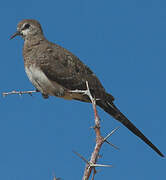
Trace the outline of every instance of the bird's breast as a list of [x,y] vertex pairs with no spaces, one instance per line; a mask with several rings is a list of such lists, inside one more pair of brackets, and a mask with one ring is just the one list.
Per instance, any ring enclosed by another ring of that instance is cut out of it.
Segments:
[[36,88],[38,90],[42,93],[48,95],[55,95],[60,96],[62,95],[63,97],[64,89],[64,88],[58,84],[56,83],[52,83],[49,79],[40,68],[35,66],[35,64],[31,64],[33,65],[25,66],[25,70],[27,75],[29,79]]

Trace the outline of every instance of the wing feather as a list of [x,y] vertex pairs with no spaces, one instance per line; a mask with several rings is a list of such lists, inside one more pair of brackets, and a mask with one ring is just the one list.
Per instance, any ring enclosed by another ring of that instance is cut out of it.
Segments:
[[[80,61],[78,57],[77,57],[67,50],[58,45],[53,44],[49,42],[47,46],[45,47],[45,51],[43,51],[45,55],[42,61],[40,61],[40,65],[42,70],[50,80],[54,81],[69,90],[86,90],[86,81],[88,81],[89,87],[92,94],[97,98],[102,98],[106,94],[105,90],[99,80],[93,72],[84,64]],[[112,99],[113,101],[113,96]]]

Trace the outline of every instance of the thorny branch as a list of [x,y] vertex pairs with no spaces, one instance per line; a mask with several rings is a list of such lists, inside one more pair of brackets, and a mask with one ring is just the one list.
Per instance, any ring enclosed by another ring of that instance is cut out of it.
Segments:
[[87,90],[84,91],[76,90],[73,92],[83,93],[89,96],[90,100],[91,100],[94,112],[95,120],[95,124],[94,128],[96,136],[96,144],[93,151],[91,155],[90,161],[86,160],[83,156],[82,157],[79,153],[75,152],[74,153],[79,156],[82,160],[86,162],[86,166],[84,172],[84,174],[82,180],[88,180],[92,172],[92,180],[94,180],[95,175],[97,172],[95,168],[96,167],[113,167],[110,165],[106,165],[96,164],[96,163],[98,159],[100,150],[103,143],[106,142],[115,148],[118,149],[116,146],[108,142],[107,140],[118,128],[115,129],[104,138],[101,136],[100,127],[100,119],[97,112],[96,105],[96,99],[92,97],[92,96],[89,89],[88,82],[86,82]]
[[[89,87],[87,80],[86,82],[87,90],[75,90],[70,92],[74,92],[81,93],[88,95],[90,99],[93,107],[95,120],[95,126],[93,127],[95,131],[96,137],[96,144],[93,151],[91,155],[90,161],[87,160],[82,156],[78,153],[77,152],[73,152],[82,159],[86,164],[85,171],[84,169],[84,174],[82,180],[88,180],[91,174],[92,174],[92,179],[90,180],[94,180],[95,175],[97,172],[95,168],[96,167],[112,167],[112,165],[108,165],[96,164],[97,161],[99,157],[99,154],[101,147],[103,144],[105,142],[113,147],[117,149],[119,149],[118,147],[112,144],[107,140],[118,128],[116,128],[104,138],[101,136],[100,127],[100,120],[96,107],[96,101],[97,99],[91,95]],[[3,97],[5,97],[8,95],[16,94],[20,95],[20,96],[24,94],[28,94],[32,96],[33,92],[34,93],[40,92],[36,90],[26,91],[16,91],[14,90],[10,92],[6,92],[2,93]],[[59,180],[59,178],[56,178],[54,175],[54,180]]]

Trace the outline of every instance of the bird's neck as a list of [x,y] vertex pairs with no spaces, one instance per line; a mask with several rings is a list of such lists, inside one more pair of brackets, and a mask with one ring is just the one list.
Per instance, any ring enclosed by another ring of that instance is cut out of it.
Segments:
[[41,42],[45,40],[44,36],[31,36],[24,38],[24,47],[28,47],[26,48],[31,47],[32,47],[37,45],[41,43]]
[[33,56],[38,49],[45,39],[44,36],[39,36],[41,37],[35,36],[32,37],[24,38],[24,45],[23,49],[24,61],[28,56],[32,55]]
[[34,35],[29,35],[25,37],[24,38],[25,43],[26,43],[29,42],[27,43],[33,42],[31,43],[35,42],[38,42],[44,40],[45,38],[43,34],[38,35],[38,34]]

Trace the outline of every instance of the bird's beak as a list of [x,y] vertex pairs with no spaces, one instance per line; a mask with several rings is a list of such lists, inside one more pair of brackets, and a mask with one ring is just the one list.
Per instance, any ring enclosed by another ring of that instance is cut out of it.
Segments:
[[10,40],[17,36],[21,35],[22,34],[18,31],[16,31],[10,38]]

